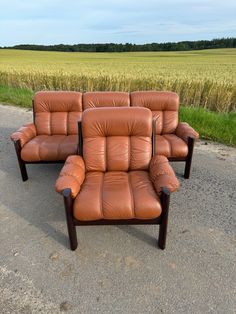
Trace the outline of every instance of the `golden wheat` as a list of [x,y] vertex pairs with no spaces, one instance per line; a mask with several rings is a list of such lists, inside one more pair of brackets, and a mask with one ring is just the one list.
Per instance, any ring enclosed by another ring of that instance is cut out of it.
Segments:
[[236,110],[236,49],[220,49],[216,50],[186,52],[118,53],[71,53],[5,50],[0,50],[0,84],[33,89],[35,91],[44,89],[51,90],[74,90],[83,91],[106,90],[112,91],[117,90],[125,91],[144,90],[171,90],[176,92],[180,95],[181,103],[196,106],[201,106],[216,111],[228,112]]

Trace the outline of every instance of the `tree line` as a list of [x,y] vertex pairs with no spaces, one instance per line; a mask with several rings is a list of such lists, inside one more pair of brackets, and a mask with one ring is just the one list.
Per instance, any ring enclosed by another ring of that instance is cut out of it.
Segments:
[[111,43],[97,44],[78,44],[70,45],[66,44],[48,45],[44,45],[22,44],[9,47],[0,47],[0,48],[5,49],[33,50],[44,51],[52,51],[75,52],[130,52],[153,51],[177,51],[200,50],[204,49],[227,48],[236,48],[236,38],[222,38],[218,39],[208,40],[188,41],[174,42],[159,43],[137,44],[128,43],[122,44]]

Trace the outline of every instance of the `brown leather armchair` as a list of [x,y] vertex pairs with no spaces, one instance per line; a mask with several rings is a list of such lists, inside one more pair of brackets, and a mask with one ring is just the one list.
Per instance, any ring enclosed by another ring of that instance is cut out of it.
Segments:
[[169,161],[185,161],[185,168],[184,177],[187,179],[190,175],[191,163],[195,139],[199,139],[199,134],[191,127],[186,123],[179,123],[179,96],[175,93],[171,92],[149,91],[140,91],[138,92],[132,92],[130,96],[131,98],[131,106],[145,107],[151,109],[155,123],[154,131],[155,137],[155,154],[166,156]]
[[82,113],[82,94],[78,92],[54,92],[50,91],[48,92],[39,92],[35,94],[33,105],[33,116],[34,122],[26,125],[22,127],[10,136],[14,143],[23,181],[27,181],[28,177],[25,164],[42,163],[57,163],[64,162],[68,156],[78,153],[78,123],[81,119]]
[[77,246],[76,225],[109,224],[160,224],[158,245],[161,249],[165,249],[170,193],[179,189],[179,183],[166,157],[162,156],[152,156],[152,112],[145,108],[119,108],[100,108],[84,110],[82,121],[83,156],[76,155],[68,157],[59,177],[56,182],[56,191],[63,195],[64,199],[69,237],[71,250],[75,250]]

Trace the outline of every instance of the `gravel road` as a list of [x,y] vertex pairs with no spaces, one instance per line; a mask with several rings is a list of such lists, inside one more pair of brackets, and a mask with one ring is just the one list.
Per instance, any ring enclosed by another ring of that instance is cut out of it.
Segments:
[[28,182],[22,183],[13,146],[9,138],[11,133],[23,124],[32,121],[32,112],[14,107],[0,105],[0,313],[58,313],[62,312],[75,313],[202,313],[236,313],[236,239],[235,235],[236,205],[236,149],[204,141],[197,143],[195,150],[191,178],[185,181],[182,176],[184,165],[180,163],[172,164],[181,182],[181,190],[171,196],[171,208],[166,251],[157,248],[156,241],[159,226],[105,226],[77,227],[79,245],[75,253],[69,250],[63,203],[62,197],[54,191],[54,184],[62,165],[33,165],[27,166],[29,177]]

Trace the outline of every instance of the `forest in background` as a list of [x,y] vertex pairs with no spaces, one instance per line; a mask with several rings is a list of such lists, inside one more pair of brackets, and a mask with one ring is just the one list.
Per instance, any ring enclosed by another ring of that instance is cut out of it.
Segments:
[[228,48],[236,48],[236,38],[222,38],[218,39],[207,40],[189,41],[173,42],[159,43],[137,44],[128,43],[124,44],[111,43],[97,44],[96,43],[92,44],[77,44],[71,45],[67,44],[47,45],[21,44],[8,47],[0,47],[2,49],[12,49],[27,50],[50,51],[77,52],[121,52],[162,51],[178,51],[201,50],[205,49]]

